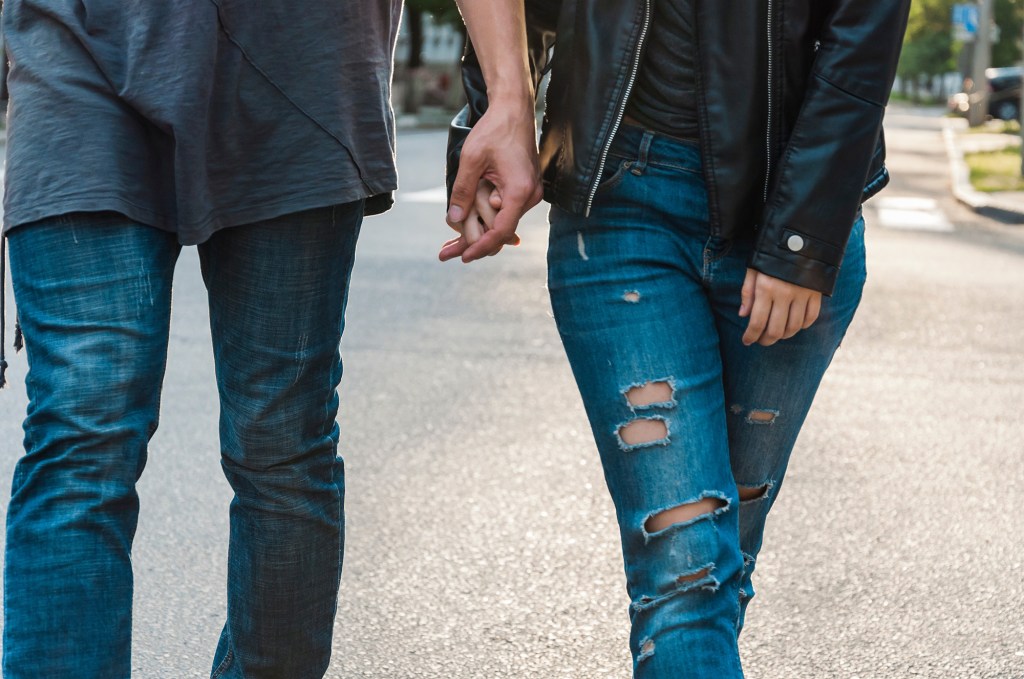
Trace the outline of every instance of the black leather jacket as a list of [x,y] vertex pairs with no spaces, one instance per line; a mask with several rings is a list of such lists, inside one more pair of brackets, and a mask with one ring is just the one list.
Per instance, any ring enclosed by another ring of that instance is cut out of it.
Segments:
[[[904,33],[911,0],[695,0],[700,138],[713,233],[727,238],[755,234],[756,246],[749,265],[769,275],[830,295],[859,206],[887,184],[882,124]],[[530,62],[536,82],[551,68],[540,146],[546,200],[576,214],[589,212],[613,136],[619,128],[636,74],[649,25],[652,0],[525,0]],[[487,107],[485,84],[471,44],[463,61],[463,80],[470,103],[451,124],[448,158],[449,189],[454,178],[463,140]]]

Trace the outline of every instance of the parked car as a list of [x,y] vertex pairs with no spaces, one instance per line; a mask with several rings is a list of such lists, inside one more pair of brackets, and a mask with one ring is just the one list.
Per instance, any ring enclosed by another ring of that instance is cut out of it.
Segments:
[[[1023,68],[1019,67],[988,68],[985,73],[989,90],[988,114],[993,118],[1005,120],[1020,120],[1020,112]],[[950,97],[948,104],[951,112],[962,115],[966,115],[969,108],[969,95],[963,91]]]

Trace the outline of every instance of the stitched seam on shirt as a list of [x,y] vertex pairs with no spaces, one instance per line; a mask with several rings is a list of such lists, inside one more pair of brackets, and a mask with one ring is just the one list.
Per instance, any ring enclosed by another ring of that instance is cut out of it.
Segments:
[[343,140],[334,133],[322,122],[303,107],[285,92],[283,88],[261,68],[242,45],[228,29],[222,17],[220,4],[215,0],[210,0],[217,10],[219,28],[225,36],[239,51],[247,63],[291,104],[298,111],[321,129],[346,150],[361,180],[365,185],[362,170],[352,151]]
[[[200,229],[209,225],[214,220],[245,212],[272,209],[286,205],[292,202],[309,198],[314,198],[325,193],[322,189],[298,194],[291,194],[285,199],[267,203],[261,203],[238,208],[219,209],[211,211],[201,220],[182,225],[188,230]],[[365,189],[365,185],[359,188]]]

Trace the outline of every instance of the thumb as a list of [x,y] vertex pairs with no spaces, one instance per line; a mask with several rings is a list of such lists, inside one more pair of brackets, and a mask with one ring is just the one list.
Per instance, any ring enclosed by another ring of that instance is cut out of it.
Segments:
[[453,185],[447,216],[448,223],[453,226],[463,221],[474,203],[477,187],[483,171],[482,162],[474,156],[468,155],[464,150],[460,163],[456,178]]
[[754,297],[755,283],[757,275],[757,271],[753,269],[748,268],[741,292],[741,305],[739,311],[739,317],[745,317],[749,316],[753,305]]

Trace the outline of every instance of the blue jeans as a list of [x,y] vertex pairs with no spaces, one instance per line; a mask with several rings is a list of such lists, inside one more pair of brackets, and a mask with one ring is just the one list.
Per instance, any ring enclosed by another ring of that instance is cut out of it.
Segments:
[[[131,673],[132,546],[139,508],[136,485],[146,462],[148,442],[156,430],[167,348],[173,271],[180,249],[175,236],[110,213],[78,213],[16,228],[9,235],[11,273],[29,362],[25,454],[17,464],[7,519],[4,602],[4,676],[8,679],[123,679]],[[220,402],[221,462],[234,493],[230,511],[227,617],[211,676],[238,679],[319,678],[328,670],[342,563],[344,472],[338,453],[337,388],[343,372],[339,351],[349,279],[363,210],[361,201],[220,231],[198,249],[207,290]]]
[[[824,299],[820,318],[811,328],[770,347],[742,345],[746,321],[738,316],[741,289],[752,244],[748,239],[725,239],[712,235],[698,146],[628,125],[616,137],[589,219],[552,208],[549,253],[549,286],[555,318],[592,427],[619,522],[632,621],[630,644],[636,677],[682,679],[743,677],[736,643],[753,590],[751,579],[761,545],[767,513],[777,498],[792,449],[819,384],[857,309],[866,275],[862,219],[855,225],[834,295]],[[686,519],[659,526],[658,516],[704,507]]]

